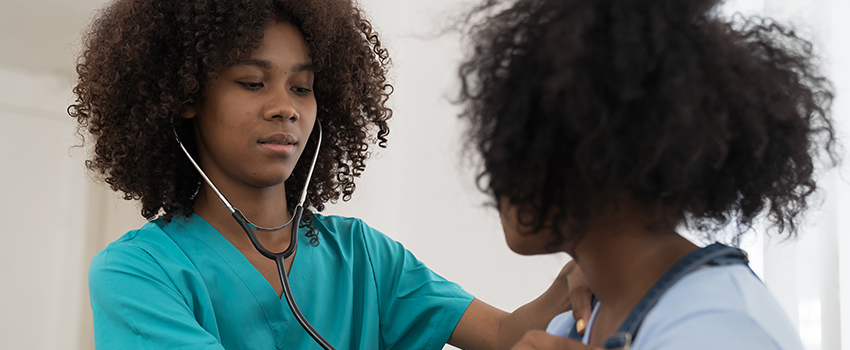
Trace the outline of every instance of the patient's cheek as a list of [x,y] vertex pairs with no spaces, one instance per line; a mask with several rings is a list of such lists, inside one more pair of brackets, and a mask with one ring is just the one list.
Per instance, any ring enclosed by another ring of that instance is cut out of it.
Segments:
[[509,205],[503,201],[501,205],[500,217],[506,242],[511,250],[522,255],[531,255],[551,253],[551,246],[555,238],[552,232],[548,230],[543,230],[534,234],[529,234],[521,231],[517,224],[515,207]]

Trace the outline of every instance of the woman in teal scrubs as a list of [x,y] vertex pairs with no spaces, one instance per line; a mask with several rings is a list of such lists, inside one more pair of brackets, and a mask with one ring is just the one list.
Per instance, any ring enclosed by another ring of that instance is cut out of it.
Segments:
[[[191,0],[163,1],[115,0],[94,21],[77,68],[80,80],[74,90],[77,100],[68,110],[94,143],[94,154],[86,163],[115,190],[141,202],[141,214],[152,221],[109,245],[92,260],[89,279],[97,349],[314,349],[319,347],[297,324],[284,301],[275,263],[259,254],[226,209],[178,147],[175,131],[216,187],[258,227],[277,227],[289,221],[319,137],[315,123],[321,123],[323,139],[305,206],[320,212],[327,201],[350,198],[373,143],[385,147],[391,111],[384,105],[392,89],[385,78],[389,57],[362,12],[351,1]],[[476,300],[462,288],[429,270],[401,245],[358,220],[306,212],[296,253],[285,261],[296,302],[317,331],[338,349],[438,349],[448,342],[462,348],[486,349],[509,348],[527,329],[542,329],[554,315],[569,309],[566,278],[559,278],[543,296],[509,314]],[[289,228],[255,232],[270,251],[284,251],[290,244]]]

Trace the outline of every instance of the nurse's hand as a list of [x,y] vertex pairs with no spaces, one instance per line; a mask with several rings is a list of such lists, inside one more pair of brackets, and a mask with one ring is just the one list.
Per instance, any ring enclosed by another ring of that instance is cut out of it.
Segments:
[[583,273],[573,259],[562,268],[559,277],[567,281],[569,290],[568,295],[573,311],[573,315],[577,322],[577,329],[579,333],[583,335],[592,312],[591,299],[592,301],[592,293],[586,282]]
[[600,348],[590,347],[574,340],[552,335],[540,330],[531,330],[526,332],[519,342],[512,347],[511,350],[601,350]]
[[456,347],[464,349],[495,349],[506,350],[515,344],[530,330],[544,330],[553,318],[557,315],[572,309],[576,315],[586,321],[590,317],[591,311],[590,306],[591,294],[583,275],[578,267],[573,261],[564,266],[553,283],[541,296],[509,313],[500,310],[478,299],[474,299],[469,305],[449,338],[448,343]]

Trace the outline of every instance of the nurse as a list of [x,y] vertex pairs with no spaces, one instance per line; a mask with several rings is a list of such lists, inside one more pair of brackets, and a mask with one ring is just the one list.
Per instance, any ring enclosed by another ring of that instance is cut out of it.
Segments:
[[[95,257],[88,272],[97,349],[314,349],[319,348],[294,319],[282,297],[275,262],[260,255],[178,146],[175,131],[216,187],[258,227],[276,228],[288,223],[306,177],[322,123],[322,146],[304,206],[320,212],[328,201],[350,198],[373,143],[386,146],[391,112],[384,104],[393,88],[385,81],[389,59],[370,23],[351,0],[284,1],[258,0],[117,0],[100,12],[85,40],[85,48],[77,66],[76,102],[68,109],[95,150],[86,165],[125,198],[140,200],[142,215],[151,222],[112,243]],[[569,309],[567,278],[559,277],[541,297],[511,313],[493,308],[428,269],[401,245],[357,219],[322,215],[308,210],[299,225],[302,233],[296,254],[285,260],[296,302],[315,329],[337,349],[440,349],[447,343],[470,349],[508,349],[527,329],[542,329],[554,315]],[[290,244],[289,227],[254,232],[270,251],[284,251]]]
[[718,243],[699,247],[680,235],[687,228],[715,241],[724,237],[719,232],[728,228],[738,240],[758,219],[780,238],[794,237],[816,189],[815,166],[819,155],[836,160],[835,135],[830,114],[831,84],[821,75],[810,44],[782,25],[762,18],[725,19],[717,0],[492,0],[470,15],[471,56],[461,65],[463,116],[470,124],[471,141],[483,157],[479,180],[500,210],[506,239],[512,250],[526,255],[564,251],[576,259],[598,301],[589,320],[569,312],[555,318],[546,331],[530,331],[514,349],[630,349],[634,350],[803,349],[800,339],[781,307],[748,266],[744,252]]

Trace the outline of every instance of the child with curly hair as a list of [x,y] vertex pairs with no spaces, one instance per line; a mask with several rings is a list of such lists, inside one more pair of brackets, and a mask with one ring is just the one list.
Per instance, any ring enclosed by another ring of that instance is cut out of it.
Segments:
[[567,313],[554,318],[547,331],[530,331],[514,349],[802,349],[800,338],[779,305],[747,265],[745,253],[719,243],[700,248],[678,234],[685,226],[717,239],[719,231],[734,222],[739,235],[749,230],[756,219],[764,218],[777,236],[794,237],[817,184],[813,173],[818,155],[827,155],[834,164],[836,160],[834,129],[828,112],[833,96],[829,82],[818,73],[810,44],[779,24],[759,18],[727,20],[720,14],[718,0],[490,0],[469,14],[472,53],[460,67],[462,116],[469,124],[469,141],[481,155],[480,183],[501,213],[506,239],[512,250],[525,255],[564,251],[574,258],[598,301],[589,320]]
[[[292,293],[305,318],[328,343],[341,349],[440,349],[447,342],[463,348],[493,349],[511,347],[527,329],[543,328],[551,317],[570,308],[566,278],[559,278],[541,297],[509,314],[489,306],[427,268],[399,244],[359,220],[304,211],[302,219],[290,224],[299,201],[319,212],[329,200],[348,199],[355,189],[354,179],[363,172],[371,143],[385,147],[391,111],[384,105],[392,89],[385,77],[389,59],[378,36],[353,1],[343,0],[117,0],[106,7],[94,21],[77,68],[80,80],[74,89],[77,99],[69,110],[95,148],[86,166],[101,175],[112,189],[141,202],[141,214],[151,222],[113,242],[94,258],[88,275],[97,349],[306,349],[319,347],[295,321],[284,300],[283,274],[289,274]],[[301,240],[295,253],[275,263],[253,247],[252,237],[272,252],[281,252]],[[237,222],[217,191],[249,221]],[[303,228],[306,234],[290,237],[290,227]],[[206,174],[204,179],[187,153]],[[306,197],[298,196],[307,185]]]

